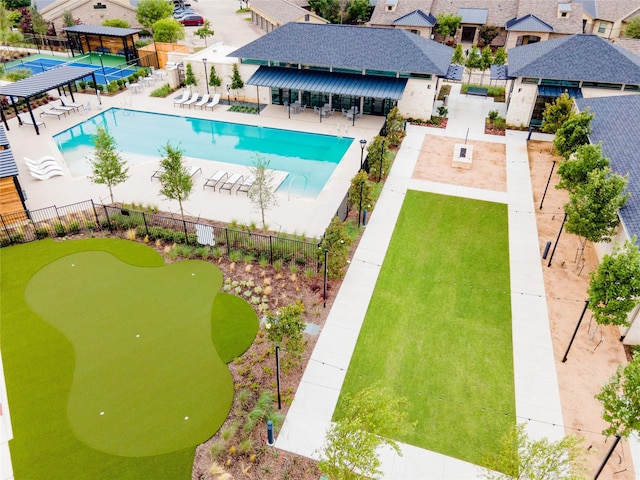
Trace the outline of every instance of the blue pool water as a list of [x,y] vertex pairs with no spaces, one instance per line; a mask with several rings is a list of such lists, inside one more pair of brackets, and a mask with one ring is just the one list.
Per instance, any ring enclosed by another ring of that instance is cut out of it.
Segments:
[[[317,197],[351,144],[354,138],[323,135],[178,116],[111,108],[53,137],[73,174],[81,175],[90,173],[89,159],[93,156],[92,136],[99,126],[104,126],[114,138],[123,157],[130,165],[161,158],[161,148],[168,143],[182,148],[183,156],[247,166],[251,166],[256,153],[269,159],[271,169],[288,172],[288,176],[280,185],[279,190],[308,196]],[[203,178],[213,175],[215,168],[203,169]]]

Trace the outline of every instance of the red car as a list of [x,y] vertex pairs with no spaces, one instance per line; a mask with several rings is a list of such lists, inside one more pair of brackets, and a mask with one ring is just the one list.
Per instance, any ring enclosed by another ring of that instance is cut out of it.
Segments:
[[189,14],[179,19],[180,23],[181,23],[186,26],[202,26],[204,23],[204,19],[202,16]]

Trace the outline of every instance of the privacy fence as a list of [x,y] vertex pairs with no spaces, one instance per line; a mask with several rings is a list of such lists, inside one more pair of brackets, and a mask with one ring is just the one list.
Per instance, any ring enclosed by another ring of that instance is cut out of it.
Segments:
[[285,265],[294,263],[301,267],[319,269],[323,261],[319,244],[286,237],[263,234],[213,225],[205,221],[195,222],[152,213],[97,204],[90,200],[61,207],[54,206],[42,209],[0,216],[0,246],[4,247],[51,237],[63,237],[69,235],[105,230],[124,233],[151,241],[159,240],[165,243],[186,244],[197,247],[209,247],[216,250],[219,256],[246,258],[250,256],[256,259],[263,259],[272,264],[277,261]]

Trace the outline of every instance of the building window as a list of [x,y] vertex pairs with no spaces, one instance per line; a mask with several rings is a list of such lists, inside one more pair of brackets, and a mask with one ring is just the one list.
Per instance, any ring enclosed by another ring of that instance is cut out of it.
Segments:
[[538,84],[538,79],[536,78],[523,77],[521,83],[526,84]]
[[106,5],[99,2],[92,8],[97,9],[106,9],[107,7]]
[[310,20],[310,15],[308,14],[306,14],[304,20],[305,22],[309,22]]
[[599,24],[598,33],[604,34],[606,30],[607,26],[607,24],[602,22]]

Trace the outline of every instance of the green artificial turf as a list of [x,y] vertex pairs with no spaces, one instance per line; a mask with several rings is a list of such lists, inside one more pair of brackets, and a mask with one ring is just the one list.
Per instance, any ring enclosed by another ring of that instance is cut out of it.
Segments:
[[[408,191],[392,237],[341,393],[354,393],[379,380],[408,400],[406,408],[409,420],[418,424],[398,440],[478,464],[485,453],[498,450],[500,438],[514,424],[515,402],[512,356],[507,210],[505,205],[412,191]],[[339,402],[334,418],[339,420],[342,406]]]
[[55,242],[50,239],[0,250],[2,294],[0,339],[15,437],[10,444],[16,479],[43,478],[159,478],[174,479],[190,477],[195,445],[211,436],[226,418],[233,398],[233,384],[226,365],[227,357],[240,355],[251,343],[258,327],[257,316],[245,302],[242,306],[235,298],[219,292],[223,277],[218,268],[203,261],[184,261],[165,266],[161,257],[150,248],[129,241],[96,239],[77,241]]

